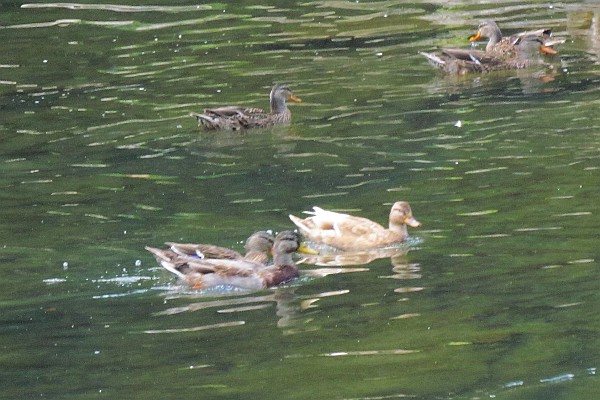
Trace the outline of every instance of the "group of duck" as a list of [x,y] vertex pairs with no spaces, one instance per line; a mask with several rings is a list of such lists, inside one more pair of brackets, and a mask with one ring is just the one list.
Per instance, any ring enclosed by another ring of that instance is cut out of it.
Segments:
[[[161,266],[176,276],[185,284],[197,289],[223,285],[249,289],[267,288],[291,281],[299,276],[300,272],[293,258],[294,253],[316,254],[315,250],[305,245],[301,237],[306,238],[313,245],[337,252],[374,251],[404,242],[408,238],[407,226],[416,227],[421,225],[413,216],[408,202],[399,201],[394,203],[390,212],[388,228],[368,219],[313,207],[313,211],[306,211],[310,216],[303,219],[290,214],[290,219],[297,226],[297,231],[283,231],[275,236],[269,231],[260,231],[252,234],[245,243],[246,255],[230,249],[208,244],[197,244],[167,243],[168,249],[147,247]],[[548,54],[557,54],[551,47],[562,41],[553,39],[550,30],[544,29],[523,32],[505,38],[495,22],[487,20],[480,24],[477,33],[468,39],[473,42],[483,38],[489,39],[485,50],[443,48],[439,54],[421,52],[433,66],[448,74],[463,75],[467,73],[526,68],[534,64],[536,59],[532,55],[533,51]],[[287,101],[300,102],[287,85],[275,84],[270,93],[270,113],[258,108],[239,106],[229,106],[205,109],[203,113],[193,113],[201,127],[207,130],[262,128],[287,123],[291,120],[291,113],[287,106]]]
[[[391,208],[388,228],[366,218],[322,209],[318,207],[306,212],[310,216],[303,219],[292,215],[288,216],[296,226],[298,231],[285,230],[275,236],[269,231],[260,231],[252,234],[245,243],[245,256],[231,249],[208,244],[166,243],[167,249],[145,247],[151,252],[162,267],[179,278],[181,282],[195,289],[224,286],[256,290],[270,287],[286,283],[300,276],[300,272],[293,258],[293,253],[318,254],[314,247],[324,248],[329,252],[345,252],[368,251],[392,247],[404,242],[408,237],[407,226],[417,227],[421,225],[413,216],[410,206],[407,202],[397,201]],[[312,243],[310,247],[303,241],[303,237]]]
[[[534,53],[539,53],[553,55],[557,53],[553,46],[565,40],[552,38],[551,29],[541,29],[522,32],[509,36],[504,36],[495,21],[487,20],[479,25],[477,33],[469,37],[469,42],[474,42],[484,39],[488,40],[485,50],[448,48],[443,48],[438,54],[423,52],[419,53],[425,57],[431,65],[449,75],[464,75],[470,73],[476,73],[527,68],[542,62]],[[284,84],[275,84],[270,93],[270,113],[259,108],[242,106],[226,106],[205,109],[203,113],[191,113],[197,119],[199,127],[205,130],[240,130],[252,128],[264,128],[291,122],[291,113],[287,106],[287,102],[301,102],[300,98],[296,97],[288,86]]]
[[464,75],[468,73],[518,69],[526,68],[543,62],[536,56],[537,52],[541,54],[553,55],[558,52],[551,47],[564,41],[552,37],[551,29],[541,29],[521,32],[510,36],[503,36],[501,30],[494,21],[488,20],[481,23],[476,34],[469,37],[469,42],[475,42],[483,38],[488,40],[485,50],[445,48],[438,54],[420,52],[429,62],[433,66],[449,74]]

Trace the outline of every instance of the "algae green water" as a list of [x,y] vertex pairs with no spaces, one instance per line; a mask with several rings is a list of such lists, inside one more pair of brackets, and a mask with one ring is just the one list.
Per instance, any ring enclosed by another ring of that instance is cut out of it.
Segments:
[[[600,144],[598,6],[595,2],[440,1],[344,1],[197,3],[159,1],[149,4],[0,2],[0,308],[2,398],[100,399],[230,399],[251,398],[274,399],[592,399],[600,390],[595,371],[600,361],[599,324]],[[169,241],[213,243],[241,250],[244,239],[255,230],[292,228],[287,216],[317,206],[348,211],[385,223],[391,202],[408,200],[422,228],[412,229],[404,254],[360,263],[360,271],[305,278],[287,286],[253,293],[184,289],[143,248]],[[547,26],[566,41],[546,67],[454,79],[439,76],[418,53],[446,46],[469,46],[466,40],[483,18],[493,18],[508,32]],[[266,108],[271,84],[285,81],[304,102],[291,105],[292,125],[248,132],[201,133],[189,113],[210,106],[239,103]]]

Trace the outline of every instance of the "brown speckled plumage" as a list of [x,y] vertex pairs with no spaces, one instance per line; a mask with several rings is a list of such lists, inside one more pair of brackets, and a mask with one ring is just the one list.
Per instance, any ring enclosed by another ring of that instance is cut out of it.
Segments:
[[228,285],[248,289],[261,289],[287,282],[297,277],[299,272],[292,258],[292,253],[299,251],[304,251],[300,236],[296,232],[285,231],[278,234],[274,240],[273,249],[274,258],[272,266],[246,259],[220,259],[200,258],[177,254],[171,250],[163,250],[150,247],[146,247],[155,257],[160,265],[178,277],[184,283],[194,288],[203,288],[224,285]]
[[291,122],[291,113],[286,104],[287,101],[297,102],[301,102],[301,99],[295,97],[289,87],[284,84],[275,84],[270,93],[270,112],[265,112],[264,109],[240,106],[227,106],[205,109],[203,113],[192,113],[191,115],[196,118],[200,127],[206,130],[239,130],[253,128],[263,128]]

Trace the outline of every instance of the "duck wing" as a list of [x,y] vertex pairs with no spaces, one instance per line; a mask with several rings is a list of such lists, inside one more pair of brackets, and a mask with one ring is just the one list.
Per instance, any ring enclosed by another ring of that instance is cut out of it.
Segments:
[[349,216],[344,219],[337,222],[335,228],[341,236],[349,235],[354,236],[362,236],[369,235],[373,233],[376,233],[387,230],[382,225],[366,218],[353,216]]
[[238,252],[224,247],[208,244],[192,244],[168,242],[165,244],[168,245],[173,252],[185,256],[192,256],[201,258],[220,259],[241,259],[244,257]]
[[264,113],[263,109],[250,107],[240,106],[221,106],[223,107],[209,108],[204,110],[204,114],[209,115],[227,118],[230,117],[235,117],[241,115],[263,114]]
[[472,49],[471,49],[442,48],[442,54],[455,59],[459,60],[472,61],[474,58],[480,60],[484,59],[488,56],[485,51]]
[[237,130],[253,126],[252,121],[264,119],[268,116],[262,109],[239,106],[225,106],[215,108],[205,109],[203,113],[191,113],[191,115],[197,119],[199,125],[207,130],[227,129],[232,130]]

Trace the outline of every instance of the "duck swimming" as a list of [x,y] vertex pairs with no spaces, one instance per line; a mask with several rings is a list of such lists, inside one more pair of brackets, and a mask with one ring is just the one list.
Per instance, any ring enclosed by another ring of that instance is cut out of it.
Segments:
[[292,258],[292,254],[297,251],[311,252],[303,245],[299,234],[291,231],[284,231],[276,235],[273,246],[273,264],[269,265],[245,259],[201,259],[177,254],[170,250],[162,250],[150,247],[146,247],[155,257],[161,266],[175,275],[184,283],[196,289],[225,285],[254,290],[267,288],[291,281],[299,276],[299,271]]
[[475,73],[528,68],[535,65],[543,65],[542,61],[531,55],[536,51],[548,54],[554,54],[557,52],[544,45],[540,39],[532,36],[525,36],[520,39],[518,44],[514,46],[510,52],[490,52],[478,50],[450,49],[442,49],[440,54],[421,52],[419,53],[425,57],[432,66],[450,75],[465,75],[469,73]]
[[313,207],[313,211],[304,212],[313,215],[303,220],[293,215],[288,216],[303,235],[311,241],[333,247],[340,250],[353,251],[373,249],[401,243],[407,239],[408,235],[407,226],[416,227],[422,225],[413,216],[409,202],[399,201],[392,205],[389,217],[389,229],[379,224],[366,218],[330,211],[317,207]]
[[548,45],[545,40],[549,40],[551,36],[551,29],[541,29],[521,32],[510,36],[504,37],[496,22],[489,20],[485,20],[479,24],[477,33],[469,37],[469,42],[474,42],[479,40],[482,38],[487,38],[488,40],[485,51],[490,52],[505,53],[514,51],[516,46],[518,46],[521,40],[525,37],[533,37],[541,40],[549,54],[555,54],[556,52],[548,46],[556,43],[550,41]]
[[551,46],[563,41],[551,39],[551,32],[548,28],[523,32],[504,38],[496,23],[488,20],[481,23],[476,34],[471,36],[468,40],[475,41],[485,37],[489,39],[485,50],[446,48],[442,49],[439,54],[420,52],[432,66],[450,75],[463,75],[474,72],[485,72],[528,68],[542,63],[536,53],[548,54],[553,55],[557,53]]
[[210,244],[193,244],[168,242],[166,243],[170,248],[171,251],[181,256],[190,256],[205,259],[226,259],[239,260],[243,259],[258,262],[264,264],[268,262],[274,242],[274,237],[270,231],[259,231],[254,233],[246,240],[245,247],[246,253],[243,255],[236,251],[226,248]]
[[262,109],[242,106],[227,106],[205,109],[203,113],[191,113],[191,116],[197,118],[198,125],[206,130],[237,130],[253,128],[263,128],[291,122],[291,113],[286,104],[287,101],[297,102],[301,102],[300,98],[294,96],[288,85],[282,84],[275,84],[270,93],[270,112],[264,112]]

